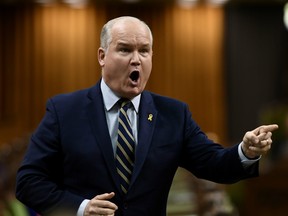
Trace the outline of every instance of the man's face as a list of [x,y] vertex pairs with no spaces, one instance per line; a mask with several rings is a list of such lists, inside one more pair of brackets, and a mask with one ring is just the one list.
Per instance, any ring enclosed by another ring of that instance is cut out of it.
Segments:
[[111,36],[112,40],[108,48],[105,53],[104,48],[99,48],[98,53],[98,58],[100,65],[102,68],[102,76],[106,84],[119,96],[131,99],[139,94],[144,90],[152,70],[152,43],[149,31],[142,23],[134,20],[125,20],[115,23],[111,30]]

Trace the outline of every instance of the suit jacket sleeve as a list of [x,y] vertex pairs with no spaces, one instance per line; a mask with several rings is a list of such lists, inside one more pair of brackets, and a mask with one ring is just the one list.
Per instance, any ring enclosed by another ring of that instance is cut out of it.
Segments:
[[31,207],[40,214],[49,215],[51,209],[59,211],[68,211],[76,212],[84,198],[67,191],[61,187],[61,170],[63,158],[59,143],[59,130],[58,118],[52,100],[47,102],[46,113],[38,128],[32,136],[26,155],[18,171],[17,178],[16,197],[25,204]]
[[257,162],[253,165],[247,168],[244,167],[240,160],[238,152],[238,145],[233,146],[228,148],[224,148],[219,144],[215,143],[211,140],[209,140],[192,118],[187,106],[186,110],[185,135],[184,145],[182,157],[181,162],[181,166],[187,169],[193,173],[197,177],[220,183],[230,184],[246,178],[255,177],[259,175],[258,170],[259,163]]

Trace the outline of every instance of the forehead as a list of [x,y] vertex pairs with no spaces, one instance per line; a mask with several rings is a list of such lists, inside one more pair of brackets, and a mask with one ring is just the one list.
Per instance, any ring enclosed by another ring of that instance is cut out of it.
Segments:
[[150,33],[148,29],[144,24],[139,21],[129,20],[123,20],[125,21],[120,21],[114,24],[111,30],[112,42],[113,43],[136,43],[147,44],[151,45],[151,38]]

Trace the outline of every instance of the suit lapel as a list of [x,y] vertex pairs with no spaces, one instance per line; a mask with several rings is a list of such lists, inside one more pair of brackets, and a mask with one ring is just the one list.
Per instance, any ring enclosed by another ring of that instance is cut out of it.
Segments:
[[141,99],[139,113],[139,123],[138,140],[138,144],[136,150],[135,165],[130,185],[130,187],[132,186],[140,172],[147,156],[154,130],[157,118],[157,110],[155,109],[153,101],[150,93],[144,91],[141,96]]
[[90,100],[87,111],[93,133],[101,151],[102,151],[103,157],[107,165],[109,171],[113,179],[115,184],[119,191],[121,191],[118,181],[118,176],[115,174],[117,173],[116,169],[115,162],[112,145],[107,123],[106,117],[104,109],[104,104],[102,94],[100,88],[100,84],[98,83],[93,89],[92,87],[89,93],[88,92],[88,97]]
[[[91,88],[88,94],[89,102],[87,109],[88,116],[90,120],[91,127],[97,143],[102,152],[105,162],[116,186],[121,193],[121,189],[118,180],[118,178],[112,146],[111,140],[108,129],[106,117],[104,109],[104,104],[100,87],[100,82],[93,88]],[[157,116],[157,110],[155,109],[151,94],[147,92],[142,92],[141,99],[139,111],[139,124],[138,139],[138,143],[136,151],[136,159],[130,186],[131,187],[135,181],[139,174],[142,168],[146,158],[151,142],[156,122]]]

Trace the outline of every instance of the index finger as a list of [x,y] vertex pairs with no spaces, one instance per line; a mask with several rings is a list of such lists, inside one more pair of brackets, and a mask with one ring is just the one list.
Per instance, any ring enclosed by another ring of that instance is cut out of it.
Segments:
[[115,193],[113,192],[109,192],[111,193],[106,193],[95,196],[96,199],[101,200],[105,200],[110,199],[115,196]]
[[260,126],[259,131],[260,135],[262,133],[272,132],[278,129],[280,127],[276,124],[272,124],[270,125],[266,125]]

